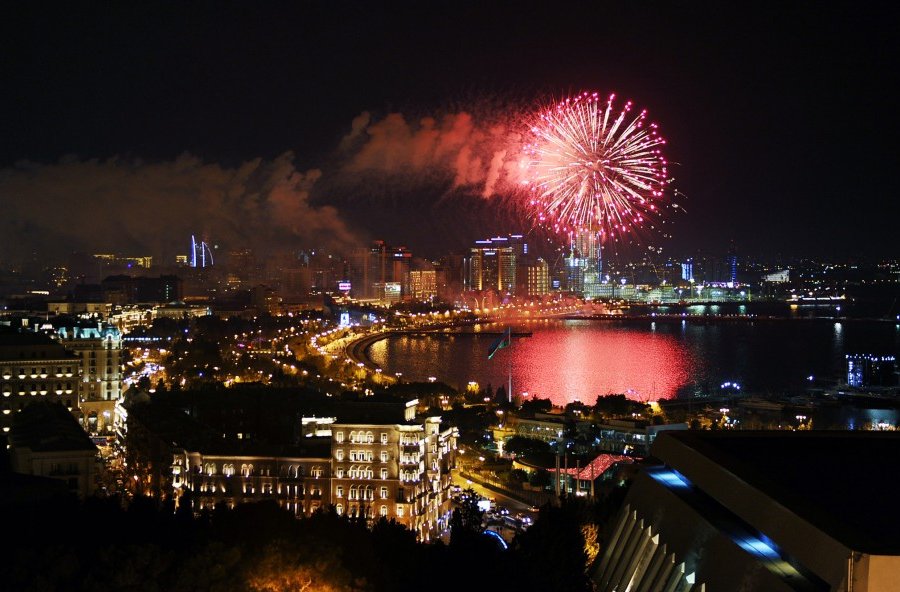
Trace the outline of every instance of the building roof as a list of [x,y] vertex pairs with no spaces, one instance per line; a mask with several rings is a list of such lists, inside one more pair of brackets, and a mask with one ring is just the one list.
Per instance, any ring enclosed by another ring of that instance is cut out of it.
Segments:
[[61,344],[43,334],[30,331],[18,331],[0,330],[0,361],[23,361],[71,360],[80,359]]
[[736,478],[851,549],[872,554],[891,555],[900,554],[900,513],[896,509],[895,479],[900,465],[900,434],[892,433],[832,431],[780,432],[722,432],[677,431],[660,434],[650,453],[703,487],[708,494],[725,499],[718,484]]
[[211,440],[199,447],[199,452],[206,456],[244,457],[298,458],[328,461],[331,455],[331,437],[304,438],[296,445],[278,445],[262,442],[247,440]]
[[392,424],[421,423],[423,422],[409,422],[405,420],[406,401],[370,401],[362,400],[360,401],[335,401],[325,408],[326,413],[333,414],[337,424],[391,425]]
[[0,331],[0,347],[36,346],[47,345],[54,345],[58,346],[58,344],[48,337],[42,334],[30,331]]
[[9,442],[12,448],[27,448],[35,452],[53,452],[86,451],[96,452],[97,448],[75,418],[61,403],[36,402],[27,406],[14,416],[9,436]]
[[620,462],[632,463],[636,460],[634,457],[620,455],[606,454],[600,454],[589,463],[582,467],[577,467],[561,468],[559,473],[569,475],[581,480],[591,481],[599,477],[614,465]]

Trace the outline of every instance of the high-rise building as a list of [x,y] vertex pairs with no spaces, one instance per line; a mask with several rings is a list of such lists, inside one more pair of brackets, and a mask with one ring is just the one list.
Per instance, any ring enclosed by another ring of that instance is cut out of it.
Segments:
[[456,299],[460,292],[464,290],[468,282],[467,267],[469,261],[468,257],[457,254],[452,254],[444,257],[438,262],[434,264],[436,275],[436,283],[437,295],[442,299],[448,301],[452,301]]
[[371,298],[370,292],[369,270],[369,255],[370,251],[368,247],[357,247],[352,250],[348,260],[349,266],[347,277],[351,285],[351,294],[358,299],[366,299]]
[[737,255],[733,242],[725,258],[725,274],[724,281],[728,284],[732,286],[737,284]]
[[[383,299],[385,294],[385,286],[391,284],[399,284],[401,288],[401,295],[406,296],[409,291],[409,273],[412,260],[412,253],[404,246],[392,247],[382,240],[376,240],[369,247],[357,248],[352,252],[348,262],[348,269],[345,277],[349,278],[354,296],[361,299]],[[393,294],[393,286],[387,291]]]
[[413,299],[423,301],[437,296],[436,271],[432,270],[417,270],[409,272],[409,294]]
[[516,289],[516,273],[517,261],[515,249],[521,248],[521,244],[515,247],[509,245],[509,239],[502,237],[496,237],[491,239],[476,241],[476,246],[470,249],[469,263],[469,275],[468,290],[495,290],[504,294],[514,294]]
[[188,259],[189,267],[200,268],[212,267],[214,264],[214,259],[212,251],[208,243],[202,240],[198,242],[193,234],[191,237],[191,247]]
[[694,280],[693,259],[689,257],[686,261],[681,264],[682,271],[681,275],[681,279],[689,282]]
[[401,288],[401,296],[404,297],[409,294],[409,278],[408,276],[412,259],[412,253],[404,246],[400,246],[392,249],[391,260],[391,277],[390,281],[400,284]]
[[148,269],[152,267],[153,256],[125,256],[117,254],[102,253],[93,255],[94,258],[109,267],[117,267],[130,269],[136,267]]
[[601,244],[598,232],[589,230],[575,232],[570,236],[569,255],[565,258],[566,274],[566,289],[571,292],[582,295],[586,298],[597,298],[603,295],[601,288],[602,280]]
[[517,262],[522,263],[526,262],[529,258],[529,246],[524,236],[519,234],[509,235],[508,244],[512,249],[516,257]]
[[541,258],[537,258],[534,263],[524,266],[525,273],[526,277],[525,294],[530,297],[543,296],[550,293],[550,287],[549,266],[545,260]]
[[366,285],[366,298],[378,298],[378,291],[376,285],[383,286],[387,282],[391,281],[389,262],[390,247],[382,240],[377,240],[370,246],[367,263],[368,271]]
[[232,250],[228,254],[228,266],[227,283],[232,288],[237,288],[246,287],[257,280],[256,260],[253,252],[250,248]]

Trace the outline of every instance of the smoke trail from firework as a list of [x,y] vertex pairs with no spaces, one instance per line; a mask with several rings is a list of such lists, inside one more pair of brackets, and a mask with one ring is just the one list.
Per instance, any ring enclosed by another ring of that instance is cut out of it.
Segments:
[[614,106],[615,94],[604,100],[596,93],[586,92],[560,102],[538,114],[531,125],[531,138],[524,148],[529,163],[525,182],[530,192],[530,205],[538,222],[558,232],[569,233],[588,230],[598,232],[603,239],[620,236],[636,229],[653,226],[660,213],[659,202],[668,183],[666,161],[661,148],[666,142],[659,133],[656,124],[648,122],[646,109],[634,114],[630,100],[618,111]]

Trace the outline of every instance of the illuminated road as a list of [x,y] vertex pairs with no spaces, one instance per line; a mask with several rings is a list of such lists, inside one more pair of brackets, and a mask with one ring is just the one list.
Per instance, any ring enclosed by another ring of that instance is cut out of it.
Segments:
[[485,487],[474,481],[469,481],[461,476],[458,471],[453,471],[453,483],[459,485],[464,489],[471,488],[478,494],[484,497],[494,499],[498,506],[506,507],[512,515],[520,513],[526,514],[534,519],[537,517],[537,512],[532,510],[530,505]]

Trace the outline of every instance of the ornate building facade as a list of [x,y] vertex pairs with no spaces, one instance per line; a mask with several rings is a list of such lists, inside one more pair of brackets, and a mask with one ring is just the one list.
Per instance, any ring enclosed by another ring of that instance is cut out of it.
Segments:
[[175,497],[181,504],[190,499],[195,511],[211,508],[220,502],[232,507],[239,503],[272,499],[299,518],[332,506],[338,514],[360,517],[372,522],[382,517],[403,524],[415,533],[419,540],[429,541],[449,526],[451,471],[455,465],[458,431],[452,427],[442,426],[440,417],[412,419],[415,404],[407,405],[407,419],[399,423],[369,422],[341,422],[340,417],[331,425],[330,436],[305,438],[294,449],[266,450],[259,446],[231,446],[231,450],[219,449],[177,449],[173,455],[171,483]]

